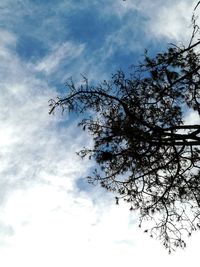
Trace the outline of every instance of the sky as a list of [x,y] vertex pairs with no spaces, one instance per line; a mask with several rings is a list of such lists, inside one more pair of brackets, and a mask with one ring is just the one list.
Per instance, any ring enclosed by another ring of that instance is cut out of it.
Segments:
[[[187,242],[187,247],[184,251],[180,250],[170,255],[159,242],[148,237],[138,227],[137,214],[131,212],[125,204],[115,205],[114,196],[97,187],[90,186],[84,178],[91,172],[94,162],[80,159],[76,154],[83,146],[92,145],[91,137],[77,128],[78,117],[66,114],[62,116],[59,111],[53,116],[48,115],[48,100],[62,94],[66,91],[64,84],[71,76],[77,84],[82,82],[81,74],[85,75],[93,84],[108,78],[119,69],[129,70],[129,66],[141,59],[146,48],[153,54],[161,51],[170,43],[188,42],[191,31],[191,17],[196,1],[188,0],[142,0],[59,0],[0,0],[0,128],[0,254],[0,262],[3,267],[25,266],[36,267],[116,266],[128,265],[153,266],[187,266],[193,262],[199,262],[199,248],[200,233],[195,233]],[[188,114],[188,120],[198,123],[198,118],[193,114]]]

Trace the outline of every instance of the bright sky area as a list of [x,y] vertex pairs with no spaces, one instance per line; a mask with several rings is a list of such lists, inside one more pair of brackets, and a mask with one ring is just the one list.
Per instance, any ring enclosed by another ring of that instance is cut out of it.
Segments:
[[[74,117],[62,116],[58,111],[55,116],[48,116],[48,100],[64,92],[64,84],[71,75],[77,83],[82,81],[80,74],[84,74],[93,82],[100,82],[120,68],[127,70],[130,65],[137,62],[147,47],[152,53],[160,51],[169,43],[187,42],[191,31],[191,17],[196,1],[186,0],[78,0],[0,0],[0,128],[0,253],[0,266],[5,267],[44,267],[113,266],[117,267],[126,266],[189,266],[192,262],[199,265],[199,255],[200,233],[195,233],[187,242],[187,247],[184,251],[180,250],[170,256],[158,240],[153,240],[138,228],[137,214],[131,213],[125,204],[115,205],[114,196],[88,184],[84,178],[90,171],[94,163],[87,160],[83,161],[74,153],[84,146],[91,144],[90,137],[77,128],[77,119]],[[189,120],[193,121],[197,118],[190,114]]]

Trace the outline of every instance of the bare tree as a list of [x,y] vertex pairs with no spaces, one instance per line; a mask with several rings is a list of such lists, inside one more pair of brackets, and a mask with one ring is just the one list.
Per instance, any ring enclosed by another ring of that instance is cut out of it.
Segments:
[[82,157],[89,156],[97,161],[97,167],[88,179],[90,183],[99,184],[116,195],[116,205],[123,199],[130,204],[130,210],[138,210],[140,215],[139,227],[146,220],[152,220],[151,228],[144,230],[152,236],[160,238],[165,247],[170,251],[176,247],[185,247],[185,234],[189,235],[200,226],[200,125],[195,125],[185,121],[185,114],[190,111],[200,115],[200,58],[199,49],[200,41],[194,42],[194,37],[198,30],[198,26],[194,23],[192,38],[187,46],[179,46],[171,45],[165,52],[157,54],[153,59],[145,52],[144,61],[137,66],[132,68],[132,73],[127,77],[122,70],[113,75],[110,81],[105,81],[95,86],[89,84],[85,77],[82,85],[76,87],[72,80],[67,85],[67,95],[54,100],[50,99],[50,115],[58,107],[84,115],[86,117],[78,124],[90,132],[94,140],[94,147],[90,149],[84,148],[78,153]]

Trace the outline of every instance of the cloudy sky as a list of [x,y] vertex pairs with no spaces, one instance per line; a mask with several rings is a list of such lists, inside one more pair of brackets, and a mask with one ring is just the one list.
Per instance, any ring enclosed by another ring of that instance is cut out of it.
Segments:
[[[64,92],[64,84],[71,75],[76,82],[81,82],[81,74],[86,75],[91,81],[96,82],[103,80],[120,68],[127,71],[130,65],[140,59],[146,47],[153,53],[160,51],[169,43],[187,42],[191,32],[190,19],[196,1],[188,0],[61,0],[0,0],[0,120],[0,244],[0,262],[3,267],[41,267],[112,266],[135,265],[146,266],[187,266],[193,262],[199,262],[198,250],[200,234],[194,234],[188,242],[188,248],[169,256],[167,252],[158,241],[151,239],[138,229],[137,215],[130,212],[126,205],[116,206],[113,196],[95,187],[88,185],[84,178],[90,171],[94,163],[80,160],[75,154],[82,146],[91,145],[90,137],[77,128],[77,118],[64,116],[58,113],[54,116],[48,116],[48,100]],[[194,118],[190,115],[190,121]]]

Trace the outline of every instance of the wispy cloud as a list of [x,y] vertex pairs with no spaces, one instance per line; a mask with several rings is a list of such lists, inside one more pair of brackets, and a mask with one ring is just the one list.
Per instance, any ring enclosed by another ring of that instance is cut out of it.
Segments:
[[62,66],[62,64],[63,60],[65,64],[70,64],[70,62],[80,56],[84,49],[84,45],[75,45],[69,42],[66,42],[60,45],[56,45],[52,50],[46,57],[36,64],[35,68],[37,71],[44,72],[48,75],[56,71],[56,69],[61,68]]
[[[191,2],[183,1],[172,1],[170,0],[165,2],[165,5],[163,5],[163,1],[159,0],[153,1],[148,0],[144,1],[121,1],[120,3],[112,1],[111,5],[107,6],[106,12],[116,16],[124,22],[120,28],[114,33],[110,37],[111,40],[113,40],[113,47],[123,45],[124,51],[130,51],[134,49],[138,49],[141,45],[148,44],[148,41],[160,40],[165,41],[183,42],[187,41],[191,34],[191,18],[196,1],[189,1]],[[141,34],[139,39],[136,34]],[[127,17],[129,21],[125,22]],[[198,9],[196,13],[198,16]],[[114,38],[116,35],[116,39]]]
[[153,16],[151,18],[151,26],[150,31],[153,35],[158,37],[161,38],[165,37],[169,40],[174,40],[180,42],[187,42],[190,37],[192,32],[191,23],[191,19],[194,7],[194,5],[195,1],[187,2],[174,1],[169,3],[168,6],[160,6],[160,9],[157,9]]
[[[0,56],[1,60],[0,67],[3,71],[1,73],[1,95],[0,99],[1,111],[0,119],[2,129],[0,143],[1,150],[0,154],[1,160],[1,164],[0,168],[1,174],[1,198],[9,193],[9,189],[15,189],[15,187],[31,184],[38,181],[48,179],[52,180],[57,177],[68,177],[68,181],[86,171],[87,171],[87,164],[83,166],[80,159],[76,158],[75,152],[82,142],[87,143],[87,138],[78,134],[77,130],[72,126],[66,129],[57,130],[56,126],[56,122],[59,118],[53,118],[48,116],[48,99],[52,96],[56,94],[44,81],[37,79],[29,69],[16,55],[13,49],[5,49],[6,52]],[[11,39],[11,34],[7,34],[8,37],[5,43],[9,46],[13,43],[14,35]],[[72,143],[72,137],[77,141]]]

